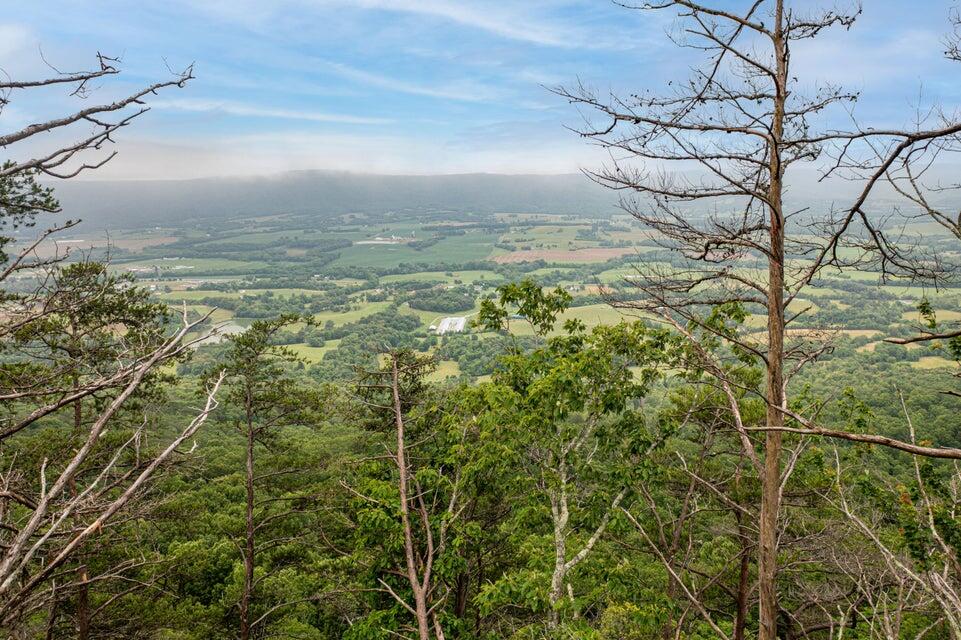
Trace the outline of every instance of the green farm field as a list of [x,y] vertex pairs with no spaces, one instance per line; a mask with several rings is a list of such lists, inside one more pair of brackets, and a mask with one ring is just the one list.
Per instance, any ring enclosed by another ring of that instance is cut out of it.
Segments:
[[[604,296],[628,298],[637,293],[630,281],[651,268],[667,274],[678,267],[655,257],[656,250],[649,246],[650,234],[633,225],[546,214],[500,214],[488,217],[449,218],[439,215],[426,220],[395,214],[381,220],[361,215],[323,229],[299,226],[301,218],[265,217],[200,233],[190,230],[165,229],[154,234],[163,244],[145,243],[140,253],[115,264],[115,269],[128,270],[157,290],[157,298],[174,305],[186,301],[195,312],[210,310],[200,303],[209,297],[231,302],[232,309],[216,309],[215,319],[246,325],[272,308],[311,316],[319,330],[367,331],[359,323],[375,316],[375,326],[391,317],[416,319],[416,327],[405,330],[424,353],[434,353],[447,338],[434,336],[428,328],[448,316],[466,316],[468,331],[487,341],[491,334],[479,333],[470,324],[484,298],[495,294],[496,285],[531,277],[546,288],[563,287],[582,304],[565,311],[557,322],[574,317],[589,327],[639,319],[640,313],[609,307]],[[836,328],[832,335],[843,341],[856,341],[851,352],[866,355],[903,353],[916,368],[936,368],[948,363],[940,354],[922,354],[915,348],[876,348],[882,337],[893,332],[917,330],[920,318],[916,306],[922,298],[932,299],[940,323],[961,323],[961,289],[948,287],[939,291],[908,283],[881,284],[877,273],[855,272],[825,275],[787,308],[791,315],[808,307],[797,330],[801,336],[808,328]],[[320,362],[340,348],[340,338],[326,340],[324,347],[309,347],[304,340],[291,346],[310,363]],[[411,299],[429,294],[437,299],[454,296],[472,303],[447,306],[412,308]],[[754,281],[766,277],[757,258],[735,267],[740,277]],[[749,313],[743,330],[756,338],[765,322],[759,310]],[[434,380],[459,377],[464,371],[450,360],[442,362]],[[533,336],[531,326],[521,319],[510,322],[510,331],[519,336]],[[581,263],[569,262],[581,250],[601,256]],[[540,256],[539,262],[514,262],[512,255]],[[246,295],[257,301],[255,310],[244,308]],[[804,261],[791,261],[791,269],[804,269]],[[204,287],[207,280],[219,282],[217,287]],[[297,324],[293,328],[302,333],[307,325]]]

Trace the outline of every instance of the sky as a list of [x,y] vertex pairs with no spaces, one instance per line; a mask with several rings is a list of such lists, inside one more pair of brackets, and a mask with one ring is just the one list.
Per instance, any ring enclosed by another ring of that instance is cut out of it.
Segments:
[[[96,174],[99,179],[180,178],[264,174],[303,169],[409,174],[484,172],[549,174],[572,172],[604,162],[601,151],[568,130],[582,122],[580,113],[546,88],[580,81],[600,91],[637,92],[688,77],[693,58],[669,43],[675,24],[668,14],[626,9],[606,0],[3,0],[13,8],[0,13],[0,70],[16,80],[50,75],[51,68],[71,72],[94,65],[96,52],[121,58],[122,73],[84,101],[69,98],[62,89],[16,94],[0,116],[1,133],[170,77],[170,72],[193,64],[196,78],[183,89],[166,90],[149,101],[152,110],[117,136],[119,156]],[[876,127],[908,124],[919,104],[961,105],[958,68],[942,58],[950,0],[864,0],[864,13],[851,31],[835,30],[794,48],[794,72],[811,86],[830,81],[863,93],[857,116]],[[736,10],[745,0],[711,0]],[[7,154],[29,154],[36,149],[23,147]],[[818,0],[796,0],[794,4],[809,7]],[[52,134],[44,144],[61,140]]]

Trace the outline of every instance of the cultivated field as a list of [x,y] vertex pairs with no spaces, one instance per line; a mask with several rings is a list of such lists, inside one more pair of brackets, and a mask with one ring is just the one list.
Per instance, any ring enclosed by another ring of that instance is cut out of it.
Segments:
[[631,248],[587,248],[583,249],[567,250],[551,249],[517,251],[495,256],[494,261],[500,264],[523,262],[532,262],[540,260],[548,262],[575,263],[590,263],[601,262],[627,255],[633,255],[638,253],[637,249]]
[[[172,304],[187,303],[197,314],[215,308],[215,319],[244,325],[279,312],[296,312],[312,320],[312,346],[304,323],[290,346],[310,364],[344,354],[341,339],[347,333],[377,332],[393,318],[416,325],[404,331],[424,353],[442,353],[445,342],[462,339],[458,334],[436,337],[427,329],[445,317],[475,317],[482,298],[493,295],[498,285],[528,277],[547,287],[561,287],[572,293],[575,303],[559,320],[578,319],[588,327],[637,319],[638,313],[611,308],[606,302],[611,296],[625,300],[638,293],[631,283],[651,269],[669,274],[673,267],[651,242],[651,235],[622,217],[613,220],[543,214],[493,214],[435,214],[368,216],[356,214],[319,222],[307,216],[274,216],[209,223],[202,228],[164,229],[113,234],[113,269],[133,275],[156,291],[157,297]],[[863,357],[903,358],[917,368],[949,367],[953,362],[923,348],[896,348],[881,341],[885,336],[918,329],[921,319],[915,305],[924,297],[934,300],[939,322],[961,322],[961,289],[932,290],[898,283],[880,284],[875,273],[841,273],[818,282],[788,308],[790,315],[804,310],[788,333],[794,340],[829,335]],[[764,322],[759,310],[750,310],[744,328],[752,340],[763,339]],[[434,380],[467,375],[456,361],[441,359]],[[763,277],[755,258],[737,270],[746,280]],[[514,319],[509,328],[518,336],[532,336],[528,322]],[[464,332],[483,340],[490,338],[468,324]]]

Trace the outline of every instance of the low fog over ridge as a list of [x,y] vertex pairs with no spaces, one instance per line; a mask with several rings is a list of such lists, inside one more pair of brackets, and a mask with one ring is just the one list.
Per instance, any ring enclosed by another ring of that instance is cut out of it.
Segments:
[[[257,177],[232,177],[145,181],[58,181],[55,185],[66,217],[83,219],[81,231],[181,224],[196,219],[288,213],[315,214],[320,218],[354,212],[425,211],[548,213],[605,216],[618,211],[618,199],[626,193],[603,188],[582,174],[541,175],[473,174],[424,175],[383,175],[315,170],[307,170]],[[799,207],[841,205],[856,192],[859,183],[835,180],[820,184],[814,171],[794,173],[790,195]]]
[[191,219],[290,213],[314,213],[321,217],[354,212],[375,213],[398,210],[444,210],[489,213],[501,211],[606,215],[616,210],[617,194],[594,183],[581,174],[537,175],[462,174],[456,175],[377,175],[323,171],[295,171],[271,176],[160,181],[95,181],[58,183],[56,187],[65,215],[72,218],[83,218],[85,229],[130,228],[185,222]]

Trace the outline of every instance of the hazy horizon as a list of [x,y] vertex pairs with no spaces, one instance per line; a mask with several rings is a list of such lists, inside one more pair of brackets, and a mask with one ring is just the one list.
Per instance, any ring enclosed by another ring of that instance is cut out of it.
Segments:
[[[582,124],[580,113],[546,88],[583,81],[601,92],[663,91],[670,81],[688,77],[693,51],[663,46],[675,23],[661,12],[630,11],[602,1],[556,0],[481,2],[474,0],[321,0],[125,2],[110,0],[93,4],[72,2],[24,3],[0,21],[0,68],[13,79],[30,79],[96,65],[95,52],[121,57],[122,76],[97,86],[86,100],[68,99],[59,87],[19,95],[0,115],[0,128],[7,131],[159,81],[193,63],[196,76],[185,88],[162,91],[148,100],[151,111],[117,136],[120,157],[83,179],[165,179],[267,175],[293,170],[324,170],[403,175],[470,174],[568,174],[601,165],[608,156],[567,129]],[[865,126],[906,126],[913,119],[915,105],[941,104],[951,111],[961,100],[961,91],[943,54],[951,2],[939,0],[914,5],[907,13],[896,0],[873,0],[850,31],[832,28],[815,41],[799,41],[793,49],[794,71],[807,91],[833,83],[862,94],[856,113]],[[53,133],[40,144],[23,144],[17,153],[28,154],[63,140]],[[822,118],[829,125],[851,126],[842,109]]]

